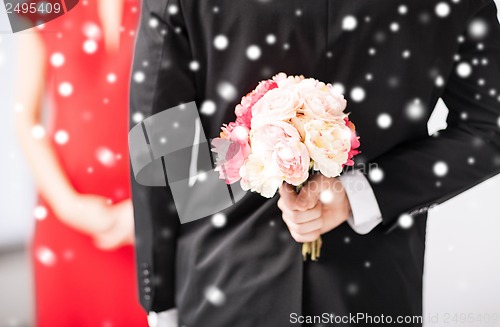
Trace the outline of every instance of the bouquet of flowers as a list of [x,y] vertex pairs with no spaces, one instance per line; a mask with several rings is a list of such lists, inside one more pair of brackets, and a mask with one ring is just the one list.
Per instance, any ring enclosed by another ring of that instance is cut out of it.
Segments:
[[[240,181],[242,189],[258,193],[267,198],[273,197],[283,182],[293,185],[298,192],[312,174],[318,172],[327,177],[336,177],[340,175],[344,166],[354,164],[353,157],[358,153],[359,139],[356,135],[354,124],[348,120],[348,114],[344,113],[347,103],[343,95],[337,92],[332,86],[312,78],[301,76],[288,76],[281,72],[271,79],[261,81],[256,88],[241,99],[241,103],[235,107],[236,121],[222,125],[220,137],[212,140],[213,152],[217,153],[216,170],[228,185]],[[303,244],[302,252],[305,260],[310,254],[312,260],[316,260],[320,255],[321,238],[313,242]]]

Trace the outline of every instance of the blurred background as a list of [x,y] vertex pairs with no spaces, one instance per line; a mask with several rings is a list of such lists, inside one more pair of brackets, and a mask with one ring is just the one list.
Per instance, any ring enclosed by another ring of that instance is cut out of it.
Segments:
[[[498,198],[500,187],[500,175],[431,210],[428,222],[428,232],[424,282],[424,321],[437,314],[441,317],[440,321],[447,315],[468,313],[500,315],[500,202]],[[35,220],[35,191],[32,179],[16,139],[13,126],[14,104],[14,89],[16,56],[15,49],[16,35],[11,33],[5,10],[0,10],[0,158],[1,162],[0,213],[0,327],[32,326],[34,302],[32,274],[29,253],[29,246]],[[435,131],[446,127],[447,109],[441,101],[436,108],[429,124],[429,131]],[[500,322],[491,324],[484,321],[469,326],[500,326]],[[450,325],[442,323],[427,323],[428,326]],[[468,325],[452,323],[451,325]]]

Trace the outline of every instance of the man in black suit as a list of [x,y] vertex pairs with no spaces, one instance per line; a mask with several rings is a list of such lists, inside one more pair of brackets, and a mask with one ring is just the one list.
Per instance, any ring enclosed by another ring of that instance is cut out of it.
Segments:
[[[217,220],[207,218],[180,225],[169,187],[142,186],[132,179],[137,241],[137,260],[142,304],[147,311],[179,310],[179,326],[296,326],[309,317],[334,315],[343,319],[338,325],[355,325],[355,321],[343,318],[350,315],[389,316],[395,320],[399,316],[420,316],[422,312],[422,281],[427,209],[498,173],[500,169],[500,29],[494,0],[431,1],[269,0],[160,0],[144,0],[133,71],[131,94],[131,115],[133,124],[182,103],[196,102],[207,138],[217,137],[221,124],[234,120],[233,110],[239,96],[248,93],[261,80],[282,71],[330,82],[347,96],[349,116],[356,124],[362,147],[356,170],[347,172],[339,179],[321,179],[329,189],[340,182],[343,187],[334,189],[334,199],[328,211],[313,211],[320,193],[303,192],[304,204],[284,187],[280,190],[281,198],[266,199],[256,194],[248,194],[234,205],[222,211]],[[447,129],[429,137],[426,122],[440,96],[450,109]],[[303,261],[299,241],[307,241],[321,234],[323,239],[322,255],[318,262]],[[398,325],[421,326],[421,319],[410,319]],[[370,320],[359,320],[357,325],[370,325]]]

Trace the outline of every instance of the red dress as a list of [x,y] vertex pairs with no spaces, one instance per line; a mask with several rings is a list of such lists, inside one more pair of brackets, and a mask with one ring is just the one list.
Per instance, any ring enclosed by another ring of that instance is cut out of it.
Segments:
[[[82,1],[71,11],[62,17],[47,23],[41,28],[35,28],[43,39],[47,55],[47,96],[49,112],[46,136],[50,138],[57,157],[65,173],[76,190],[81,193],[101,195],[116,203],[130,197],[127,137],[128,129],[128,86],[135,34],[140,13],[140,4],[138,0],[124,0],[120,46],[120,51],[114,53],[106,52],[104,34],[98,15],[97,0]],[[41,200],[34,212],[37,219],[33,248],[36,294],[36,322],[38,327],[134,327],[147,326],[147,318],[138,301],[133,246],[127,246],[114,251],[101,251],[93,245],[91,238],[63,224],[44,201]]]

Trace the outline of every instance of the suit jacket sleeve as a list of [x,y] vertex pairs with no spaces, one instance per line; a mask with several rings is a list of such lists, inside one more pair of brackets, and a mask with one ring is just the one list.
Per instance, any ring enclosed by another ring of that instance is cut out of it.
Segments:
[[[195,88],[193,74],[188,65],[192,60],[189,42],[184,23],[181,5],[177,0],[143,0],[141,20],[136,43],[133,67],[131,74],[130,106],[131,128],[145,118],[177,105],[195,100]],[[136,234],[136,251],[140,297],[141,303],[147,311],[163,311],[175,306],[175,261],[176,243],[179,221],[169,187],[151,187],[140,185],[132,178],[132,189]]]
[[493,0],[471,1],[470,16],[464,19],[463,38],[458,46],[458,56],[441,96],[449,109],[448,128],[432,136],[399,146],[373,160],[383,172],[383,178],[370,181],[381,210],[384,226],[393,227],[398,217],[405,212],[420,213],[425,212],[430,207],[460,193],[499,172],[500,166],[500,28],[497,17],[497,9]]

